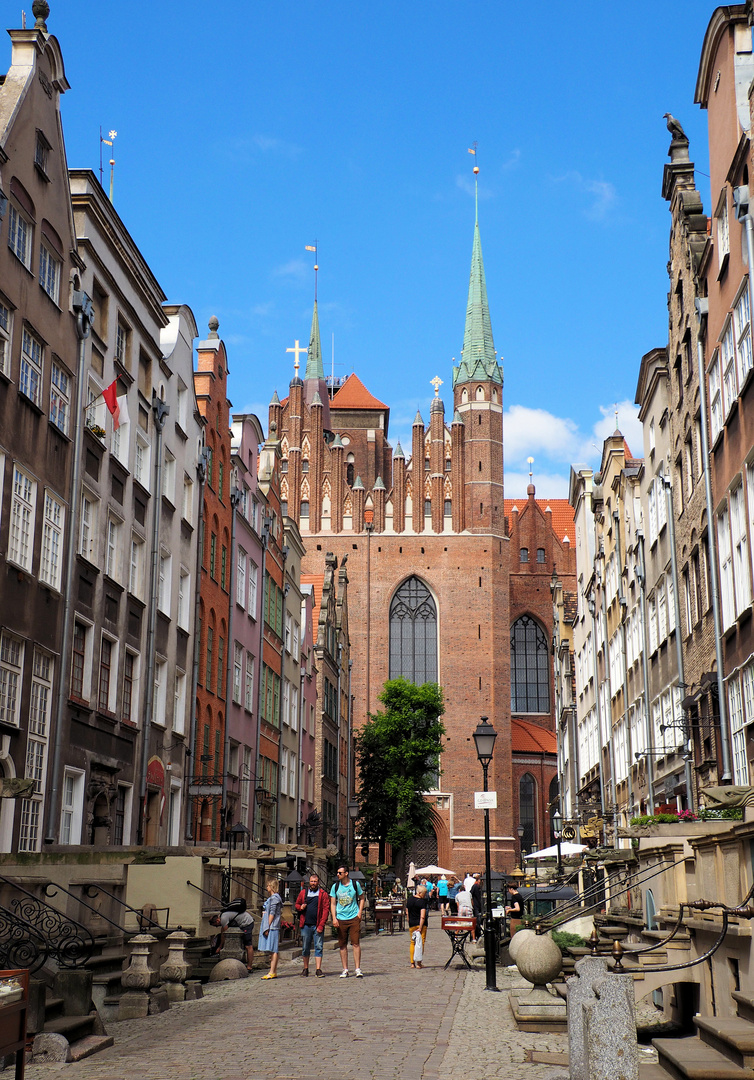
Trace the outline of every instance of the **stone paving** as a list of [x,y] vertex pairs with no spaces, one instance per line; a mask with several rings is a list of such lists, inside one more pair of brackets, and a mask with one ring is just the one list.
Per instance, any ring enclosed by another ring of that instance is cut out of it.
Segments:
[[300,977],[301,963],[281,961],[277,981],[261,981],[262,969],[243,981],[206,985],[204,999],[173,1006],[168,1012],[142,1020],[108,1024],[116,1046],[77,1064],[27,1067],[26,1080],[81,1080],[358,1080],[455,1080],[497,1078],[504,1080],[552,1080],[563,1075],[563,1067],[531,1063],[531,1052],[565,1053],[567,1036],[518,1032],[511,1016],[506,991],[526,983],[498,968],[499,995],[485,991],[485,973],[454,967],[442,970],[451,948],[439,926],[430,926],[424,970],[411,970],[408,960],[408,933],[369,935],[364,940],[362,963],[366,978],[341,980],[338,951],[326,950],[323,967],[328,977],[320,979]]

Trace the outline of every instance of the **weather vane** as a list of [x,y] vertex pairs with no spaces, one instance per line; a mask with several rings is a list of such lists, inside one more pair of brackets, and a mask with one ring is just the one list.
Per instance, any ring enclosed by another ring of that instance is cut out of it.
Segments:
[[319,267],[318,266],[318,254],[317,243],[315,240],[315,245],[305,245],[305,251],[314,252],[315,256],[314,273],[315,271],[315,304],[317,301],[317,276]]

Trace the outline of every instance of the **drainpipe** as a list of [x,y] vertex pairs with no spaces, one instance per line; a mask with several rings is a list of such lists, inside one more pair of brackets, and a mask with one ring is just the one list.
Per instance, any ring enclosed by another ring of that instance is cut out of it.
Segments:
[[47,818],[44,839],[45,844],[55,843],[58,830],[55,820],[61,775],[63,746],[63,716],[69,687],[68,655],[71,641],[72,581],[77,546],[76,531],[80,502],[81,462],[83,441],[85,344],[90,332],[94,312],[92,300],[86,292],[74,290],[72,304],[78,341],[76,404],[72,475],[68,512],[68,537],[63,598],[63,620],[58,679],[52,776],[50,795],[47,804]]
[[[602,610],[605,632],[604,652],[606,680],[608,691],[608,748],[611,778],[610,777],[612,809],[614,821],[614,848],[619,849],[618,834],[618,815],[617,792],[615,772],[615,758],[612,713],[612,690],[609,660],[609,647],[606,602],[606,591],[604,583],[604,570],[600,588],[602,604]],[[601,556],[604,562],[604,551]]]
[[[191,713],[189,739],[189,753],[192,775],[196,779],[196,744],[197,714],[196,697],[198,682],[200,647],[199,620],[201,588],[201,573],[203,550],[204,531],[201,525],[197,531],[197,541],[194,608],[194,630],[195,640],[192,670],[191,699]],[[199,486],[198,521],[203,522],[203,494],[207,471],[207,448],[202,446],[196,466]],[[190,809],[186,821],[186,837],[189,841],[197,839],[193,836],[193,796],[189,795],[190,801]]]
[[[674,507],[670,477],[661,473],[660,477],[665,491],[671,553],[671,568],[674,591],[674,615],[676,628],[675,635],[679,693],[682,702],[685,695],[685,688],[680,615],[680,600],[678,576],[675,532]],[[684,755],[684,763],[685,781],[687,790],[688,808],[694,812],[695,804],[692,764],[693,750],[690,725],[681,704],[683,731],[686,744]]]
[[[732,777],[730,740],[723,673],[722,636],[720,606],[716,571],[717,563],[715,524],[716,520],[713,507],[710,470],[709,466],[710,454],[708,431],[704,351],[701,339],[701,319],[708,314],[709,306],[708,298],[696,298],[695,305],[699,327],[697,342],[697,354],[700,398],[702,449],[708,529],[708,544],[709,564],[707,569],[712,595],[718,695],[722,765],[722,781],[730,781]],[[750,219],[747,228],[747,245],[749,241]],[[751,288],[751,272],[749,282]],[[750,271],[752,265],[750,256]]]
[[646,760],[648,791],[648,809],[650,814],[654,814],[654,747],[653,736],[654,732],[650,709],[648,657],[647,652],[648,640],[648,633],[646,599],[646,576],[644,558],[644,539],[642,529],[637,529],[637,561],[635,572],[640,588],[640,611],[642,623],[642,670],[644,689],[645,729],[647,752],[645,756]]
[[234,469],[231,479],[230,492],[231,514],[231,528],[228,619],[226,661],[226,692],[224,756],[222,778],[221,845],[226,835],[230,850],[231,837],[227,827],[228,771],[230,757],[229,712],[232,705],[232,680],[235,657],[235,650],[232,636],[233,630],[233,616],[235,604],[234,589],[236,578],[234,571],[236,559],[235,545],[237,508],[241,495],[237,482],[237,473]]
[[342,642],[339,642],[337,649],[337,662],[338,666],[337,681],[337,725],[336,780],[336,843],[339,838],[341,800],[341,762],[340,758],[341,738],[341,718],[342,714],[341,699],[341,688],[342,654],[343,651]]
[[[262,554],[261,567],[261,590],[258,590],[261,600],[259,614],[258,688],[257,701],[257,723],[254,774],[256,778],[254,792],[252,834],[257,843],[261,838],[261,816],[259,812],[259,805],[256,796],[261,780],[263,783],[263,771],[259,767],[259,761],[261,741],[261,724],[263,700],[264,636],[264,603],[266,588],[266,555],[270,537],[271,523],[269,515],[265,512],[261,537]],[[257,826],[259,826],[259,836],[257,836]]]
[[[303,739],[304,691],[306,671],[303,661],[303,642],[306,626],[305,621],[302,617],[299,641],[299,661],[300,675],[298,713],[298,755],[296,781],[295,785],[296,797],[295,803],[296,807],[296,843],[300,843],[300,834],[304,831],[299,827],[302,822],[302,801],[301,788]],[[305,612],[305,606],[303,602],[300,609]]]
[[633,751],[629,718],[628,693],[627,651],[626,642],[626,620],[627,602],[623,589],[623,579],[620,528],[620,515],[617,507],[613,512],[616,540],[616,555],[620,584],[618,597],[620,609],[621,655],[622,662],[623,710],[627,749],[627,766],[629,818],[634,802],[632,776]]
[[[593,654],[593,673],[596,717],[598,723],[599,741],[600,747],[599,751],[600,765],[602,764],[602,744],[603,728],[601,712],[597,655],[597,633],[596,604],[594,596],[594,586],[592,586],[592,592],[588,600],[588,607],[592,622]],[[601,813],[603,820],[603,842],[606,838],[606,826],[605,822],[606,808],[605,788],[600,768],[600,793]]]
[[152,409],[156,431],[154,474],[154,510],[152,528],[152,541],[149,600],[149,618],[147,638],[147,660],[145,714],[142,735],[141,771],[139,792],[140,810],[137,834],[137,845],[144,845],[144,821],[146,813],[147,771],[149,755],[149,744],[154,712],[154,682],[157,614],[160,548],[159,539],[160,535],[162,486],[162,437],[164,427],[170,408],[152,389]]

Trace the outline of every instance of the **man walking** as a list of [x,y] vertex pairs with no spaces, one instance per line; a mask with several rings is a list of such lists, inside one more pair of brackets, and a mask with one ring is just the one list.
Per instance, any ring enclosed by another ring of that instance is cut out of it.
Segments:
[[309,977],[309,961],[312,943],[314,946],[316,978],[324,977],[322,965],[324,930],[330,911],[329,897],[326,891],[320,887],[318,875],[313,871],[310,875],[308,889],[303,885],[295,904],[295,910],[299,913],[302,944],[303,969],[301,973],[301,977]]
[[337,867],[337,879],[330,892],[330,901],[333,926],[338,930],[339,949],[343,968],[340,978],[348,978],[348,941],[350,937],[356,967],[355,974],[357,978],[364,977],[361,968],[360,925],[365,902],[364,892],[359,883],[351,881],[347,865],[343,863]]

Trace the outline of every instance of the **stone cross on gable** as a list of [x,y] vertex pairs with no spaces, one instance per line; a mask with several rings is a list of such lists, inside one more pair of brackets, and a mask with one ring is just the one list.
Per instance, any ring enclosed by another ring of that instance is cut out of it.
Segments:
[[431,381],[430,379],[430,383],[434,388],[436,398],[439,394],[439,387],[443,384],[443,380],[440,379],[439,376],[435,376]]
[[286,352],[295,354],[294,368],[297,375],[300,367],[299,360],[299,355],[308,351],[306,347],[301,347],[298,339],[296,339],[294,348],[287,348]]

